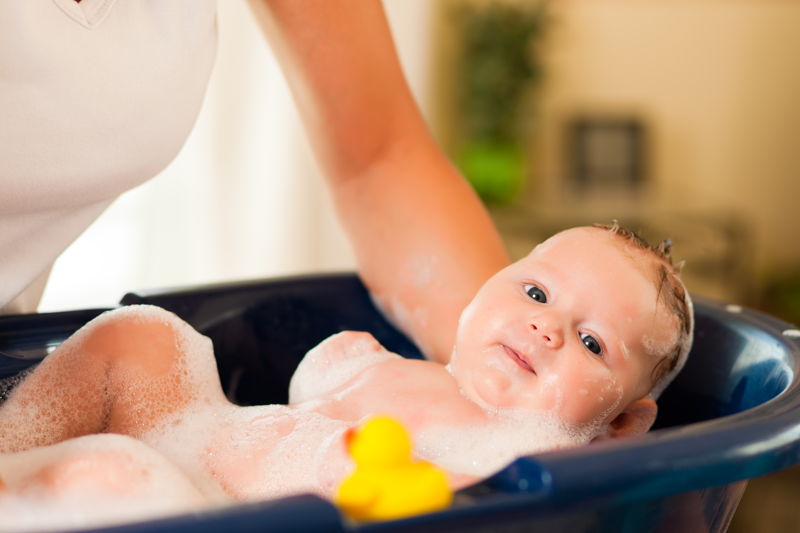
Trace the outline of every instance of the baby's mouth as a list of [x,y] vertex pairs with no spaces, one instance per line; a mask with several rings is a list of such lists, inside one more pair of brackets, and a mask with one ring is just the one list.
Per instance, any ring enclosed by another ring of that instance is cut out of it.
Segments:
[[512,348],[504,344],[501,345],[504,351],[515,363],[525,370],[537,375],[536,371],[533,368],[523,356],[518,352]]

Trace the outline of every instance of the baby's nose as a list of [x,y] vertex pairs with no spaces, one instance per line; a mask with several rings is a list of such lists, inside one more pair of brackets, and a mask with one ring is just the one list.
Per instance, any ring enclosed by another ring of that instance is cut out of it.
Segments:
[[563,343],[563,333],[560,327],[551,321],[542,318],[538,318],[530,321],[530,326],[535,336],[539,337],[545,344],[547,346],[551,348],[559,348]]

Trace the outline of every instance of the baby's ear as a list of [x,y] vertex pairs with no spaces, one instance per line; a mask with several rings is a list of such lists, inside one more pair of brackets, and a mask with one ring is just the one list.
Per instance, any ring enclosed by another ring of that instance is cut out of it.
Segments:
[[642,434],[648,431],[654,422],[657,414],[657,406],[655,401],[649,397],[645,397],[637,400],[628,405],[609,425],[608,436],[612,438]]

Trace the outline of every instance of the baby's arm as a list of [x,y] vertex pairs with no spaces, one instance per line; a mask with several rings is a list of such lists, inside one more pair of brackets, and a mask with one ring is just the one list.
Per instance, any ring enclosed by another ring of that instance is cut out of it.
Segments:
[[401,357],[386,350],[371,334],[364,332],[344,331],[329,337],[307,353],[293,375],[289,388],[289,403],[295,404],[324,396],[337,389],[370,366],[388,360]]

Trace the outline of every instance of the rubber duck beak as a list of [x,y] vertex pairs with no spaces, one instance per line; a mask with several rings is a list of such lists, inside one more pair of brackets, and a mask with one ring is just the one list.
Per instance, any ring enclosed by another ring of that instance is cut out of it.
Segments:
[[356,435],[356,429],[350,426],[345,432],[343,436],[344,441],[346,449],[350,452],[352,443]]

